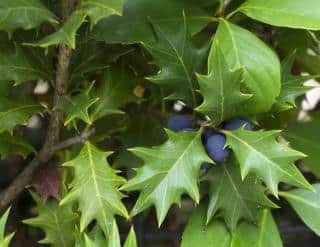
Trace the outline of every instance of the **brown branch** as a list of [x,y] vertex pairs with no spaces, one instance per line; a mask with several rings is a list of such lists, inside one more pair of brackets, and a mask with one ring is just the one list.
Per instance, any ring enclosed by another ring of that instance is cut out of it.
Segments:
[[[50,121],[46,138],[45,142],[42,148],[35,157],[21,173],[15,179],[5,190],[0,193],[0,211],[2,210],[18,196],[30,182],[32,178],[32,175],[37,168],[42,164],[47,162],[51,158],[54,153],[54,148],[56,144],[59,140],[61,127],[62,127],[62,113],[57,110],[53,110]],[[70,56],[71,58],[72,49],[65,45],[59,45],[58,58],[55,82],[54,99],[54,104],[55,106],[62,96],[66,94],[68,89]],[[68,10],[68,14],[72,11],[71,6]],[[66,20],[66,16],[62,19]]]
[[51,148],[51,150],[54,154],[57,151],[67,148],[73,145],[86,142],[95,131],[95,129],[91,129],[87,131],[86,130],[78,136],[72,137],[64,141],[57,144]]

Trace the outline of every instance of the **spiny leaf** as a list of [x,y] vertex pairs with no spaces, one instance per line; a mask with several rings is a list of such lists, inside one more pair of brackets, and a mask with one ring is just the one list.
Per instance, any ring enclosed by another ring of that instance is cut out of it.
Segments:
[[33,115],[38,113],[41,112],[42,108],[40,105],[32,102],[26,101],[15,101],[3,98],[1,99],[0,100],[1,104],[0,105],[0,133],[6,132],[13,133],[13,129],[14,129],[16,125],[20,124],[21,125],[25,125],[27,124],[27,120]]
[[29,154],[35,152],[34,148],[20,136],[18,135],[14,135],[12,136],[8,133],[1,133],[0,136],[0,155],[1,159],[5,159],[7,156],[11,155],[16,154],[20,155],[25,158]]
[[167,130],[168,139],[164,144],[150,148],[137,147],[129,150],[146,162],[141,168],[136,169],[137,175],[122,186],[122,189],[129,191],[137,190],[141,191],[140,195],[131,213],[132,217],[154,204],[156,209],[157,217],[159,226],[161,225],[171,205],[175,203],[179,204],[181,195],[186,192],[194,200],[198,203],[200,198],[197,181],[200,167],[203,162],[210,162],[210,158],[207,155],[201,143],[201,132],[183,132],[177,133]]
[[273,108],[277,111],[281,111],[290,109],[296,106],[295,101],[298,96],[302,95],[307,92],[310,88],[303,85],[305,81],[318,77],[320,77],[316,75],[312,76],[300,76],[292,75],[291,72],[294,60],[295,60],[295,52],[293,52],[283,60],[282,65],[282,82],[280,94],[277,99]]
[[215,124],[219,124],[226,119],[234,117],[238,114],[243,102],[252,96],[251,95],[242,93],[240,89],[243,81],[243,69],[238,69],[232,72],[230,69],[221,50],[219,43],[217,42],[213,42],[209,56],[209,62],[208,75],[197,75],[200,87],[200,91],[204,99],[203,103],[195,109],[210,117],[211,121]]
[[116,171],[109,166],[106,159],[111,154],[108,152],[103,152],[99,150],[94,146],[87,141],[76,158],[65,163],[64,166],[73,167],[75,172],[73,180],[71,184],[71,190],[61,202],[62,205],[68,204],[74,202],[78,202],[79,211],[81,212],[80,227],[81,233],[92,220],[96,220],[99,225],[108,236],[112,227],[114,215],[120,215],[127,218],[129,217],[126,209],[120,200],[123,196],[118,190],[119,186],[125,183],[125,179],[117,175]]
[[285,182],[300,187],[313,190],[313,188],[302,175],[293,162],[298,159],[305,156],[301,153],[288,147],[288,145],[279,143],[274,139],[279,135],[279,131],[247,131],[241,128],[237,130],[235,131],[224,131],[227,137],[226,145],[230,146],[233,151],[234,151],[236,159],[239,161],[241,170],[241,176],[243,180],[249,173],[254,173],[263,180],[272,193],[276,196],[278,196],[278,186],[279,182]]
[[34,48],[30,49],[23,48],[16,44],[11,44],[4,42],[0,42],[0,76],[1,80],[13,81],[17,85],[27,81],[42,79],[51,79],[51,73],[40,65],[47,62],[44,55],[38,53]]
[[80,46],[75,50],[71,59],[71,81],[76,82],[77,77],[84,77],[87,73],[102,69],[106,69],[110,63],[114,62],[120,57],[132,51],[132,49],[125,46],[114,46],[104,44],[104,42],[88,41]]
[[229,22],[225,20],[221,20],[219,24],[218,29],[214,37],[214,41],[218,43],[222,51],[231,70],[243,69],[244,82],[243,91],[252,95],[252,97],[242,104],[241,109],[238,114],[246,115],[256,113],[264,112],[270,109],[280,92],[280,63],[278,58],[274,52],[263,42],[252,33],[245,29]]
[[8,234],[10,235],[5,236],[5,225],[7,221],[9,215],[10,209],[10,207],[0,218],[0,246],[3,247],[9,247],[11,241],[14,235],[14,233]]
[[66,22],[58,31],[53,33],[34,43],[25,43],[25,45],[34,46],[38,46],[44,48],[54,45],[64,44],[72,48],[73,49],[75,49],[76,43],[76,33],[79,28],[81,25],[85,20],[86,15],[84,12],[80,11],[74,11],[70,17]]
[[108,239],[106,239],[100,229],[96,228],[91,232],[90,231],[90,236],[89,236],[85,234],[85,247],[121,247],[120,238],[118,227],[115,220],[113,220],[112,225],[111,231],[109,236]]
[[279,194],[285,198],[289,202],[296,212],[305,223],[308,226],[320,237],[320,184],[315,184],[313,185],[315,192],[303,189],[295,189],[290,191],[284,192],[279,192]]
[[231,236],[223,222],[215,218],[207,224],[206,221],[206,208],[203,202],[199,207],[195,209],[190,218],[184,231],[182,238],[181,247],[207,246],[211,246],[228,247],[230,246]]
[[127,103],[136,101],[138,99],[134,94],[134,86],[135,88],[137,78],[135,78],[133,74],[129,69],[122,65],[119,67],[115,65],[106,69],[106,71],[101,80],[100,84],[97,88],[93,93],[93,96],[100,99],[98,103],[95,106],[90,114],[93,121],[108,115],[113,114],[119,114],[123,113],[119,108],[123,106]]
[[204,62],[207,51],[207,46],[205,46],[200,49],[195,47],[192,43],[192,39],[188,29],[185,15],[183,15],[179,22],[174,26],[170,26],[166,24],[155,22],[151,20],[152,23],[158,38],[157,42],[153,43],[143,43],[153,56],[156,64],[161,68],[158,74],[148,78],[151,82],[164,86],[168,93],[167,99],[178,99],[184,101],[188,106],[193,107],[197,105],[197,98],[196,91],[198,88],[198,84],[195,76],[195,72],[200,72]]
[[1,15],[0,30],[8,32],[10,36],[15,29],[21,28],[27,30],[32,29],[38,27],[41,23],[45,22],[49,22],[54,24],[58,23],[55,15],[44,6],[40,0],[27,0],[29,1],[21,0],[0,0],[0,17]]
[[73,232],[75,225],[77,221],[78,215],[72,211],[72,206],[70,205],[59,206],[59,204],[56,200],[52,199],[44,203],[43,203],[38,195],[32,192],[30,192],[34,200],[37,204],[38,216],[34,218],[27,219],[23,221],[24,223],[32,226],[41,228],[45,233],[45,238],[39,242],[45,244],[49,244],[54,247],[68,247],[73,245],[74,241],[74,236]]
[[156,40],[152,27],[150,25],[150,19],[158,23],[162,23],[173,27],[179,25],[180,21],[177,16],[181,15],[182,11],[185,11],[189,27],[192,34],[196,33],[202,29],[206,24],[214,20],[210,11],[207,11],[198,4],[198,1],[182,0],[174,0],[176,1],[168,0],[154,1],[146,0],[130,0],[125,3],[123,11],[123,16],[110,16],[101,20],[93,29],[93,37],[97,40],[109,43],[130,43],[151,42]]
[[241,179],[240,170],[234,162],[229,162],[212,168],[207,179],[209,180],[210,184],[209,195],[210,199],[207,214],[207,223],[219,210],[219,214],[223,217],[232,232],[236,229],[237,223],[244,218],[256,224],[259,212],[261,207],[277,207],[274,203],[268,199],[264,193],[264,189],[261,183],[258,179],[252,176],[247,176],[243,182]]
[[31,186],[34,187],[39,194],[44,203],[45,202],[46,202],[50,196],[54,197],[55,199],[60,200],[61,199],[60,190],[62,180],[57,166],[53,166],[51,167],[47,167],[43,168],[34,175],[32,179]]
[[271,25],[278,26],[296,28],[300,28],[314,30],[320,30],[320,2],[317,0],[306,0],[302,1],[298,0],[270,0],[266,1],[256,0],[248,0],[240,6],[238,10],[250,17],[254,19]]
[[124,244],[124,247],[137,247],[137,241],[136,236],[133,225],[130,229],[130,231]]
[[83,0],[80,5],[80,9],[86,12],[89,17],[90,17],[91,21],[91,27],[92,27],[101,19],[113,14],[117,15],[121,15],[122,13],[122,6],[125,0]]
[[90,107],[96,103],[99,99],[100,98],[94,98],[90,96],[90,92],[93,86],[93,84],[91,84],[88,88],[83,90],[84,91],[77,95],[72,97],[68,95],[64,96],[58,103],[56,106],[56,108],[61,110],[65,112],[67,116],[64,123],[65,126],[69,124],[71,122],[76,119],[80,119],[84,121],[85,123],[89,124],[93,123],[89,115],[88,111]]

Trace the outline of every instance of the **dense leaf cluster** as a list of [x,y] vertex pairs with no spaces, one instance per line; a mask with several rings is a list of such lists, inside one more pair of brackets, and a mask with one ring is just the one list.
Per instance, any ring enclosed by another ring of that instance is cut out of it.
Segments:
[[[25,133],[31,130],[30,118],[37,115],[45,122],[56,110],[64,113],[61,140],[94,128],[95,133],[87,139],[54,153],[49,165],[59,166],[59,176],[51,176],[52,181],[37,180],[37,193],[31,190],[31,195],[36,204],[37,217],[24,220],[25,224],[43,229],[45,236],[41,243],[59,247],[86,246],[135,247],[137,243],[134,227],[130,227],[133,217],[154,207],[159,228],[163,224],[170,209],[174,204],[181,206],[184,200],[191,200],[195,205],[182,237],[181,246],[240,246],[282,247],[282,241],[272,212],[286,200],[308,227],[320,236],[320,187],[311,178],[308,182],[300,168],[310,169],[314,176],[320,176],[320,149],[318,112],[309,115],[309,122],[301,123],[296,121],[298,113],[297,102],[309,89],[302,84],[306,81],[317,77],[320,72],[320,0],[314,0],[219,0],[83,0],[79,1],[13,0],[0,0],[0,155],[2,160],[15,153],[27,160],[37,155],[38,145]],[[72,51],[66,66],[68,90],[55,105],[53,97],[60,65],[57,61],[59,47],[70,47]],[[5,212],[0,221],[0,247],[8,246],[14,234],[6,235],[4,229],[9,212]],[[42,82],[50,88],[41,94],[35,90]],[[121,239],[119,232],[119,221],[128,237]],[[70,3],[75,1],[75,8],[70,11]],[[176,112],[177,105],[183,108],[181,113]],[[46,188],[41,183],[56,188]]]

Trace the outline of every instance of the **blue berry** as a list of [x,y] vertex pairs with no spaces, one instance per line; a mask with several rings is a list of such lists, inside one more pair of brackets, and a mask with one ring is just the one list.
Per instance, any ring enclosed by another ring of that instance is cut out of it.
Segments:
[[225,160],[225,159],[229,154],[229,149],[225,148],[224,147],[226,141],[226,137],[224,135],[220,134],[215,134],[211,136],[208,139],[205,147],[208,154],[213,160],[217,162],[221,162]]
[[175,115],[173,116],[172,116],[168,119],[167,126],[170,130],[177,131],[175,132],[181,131],[185,129],[190,129],[192,128],[192,124],[191,120],[188,116],[184,115]]
[[224,129],[229,130],[235,130],[243,126],[244,126],[245,131],[246,130],[252,130],[253,128],[253,126],[247,121],[243,119],[237,118],[238,119],[233,119],[229,121],[224,125]]
[[211,128],[207,128],[204,133],[203,136],[204,139],[203,139],[205,143],[206,143],[209,137],[215,134],[216,134],[220,133],[215,130]]

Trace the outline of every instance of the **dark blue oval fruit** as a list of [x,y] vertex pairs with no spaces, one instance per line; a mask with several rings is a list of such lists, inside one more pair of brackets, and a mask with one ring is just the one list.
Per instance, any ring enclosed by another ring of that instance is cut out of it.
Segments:
[[229,149],[225,148],[224,148],[226,141],[226,137],[222,134],[215,134],[209,137],[205,146],[208,154],[213,160],[217,162],[221,162],[225,160],[228,157],[229,153]]
[[185,129],[192,129],[192,124],[191,120],[188,116],[184,115],[175,115],[170,117],[169,118],[167,124],[168,129],[178,132],[179,131],[181,131]]
[[233,119],[229,121],[224,125],[224,129],[229,130],[235,130],[243,126],[244,126],[245,131],[246,130],[252,130],[253,128],[253,126],[247,121],[243,119],[237,118],[238,119]]

